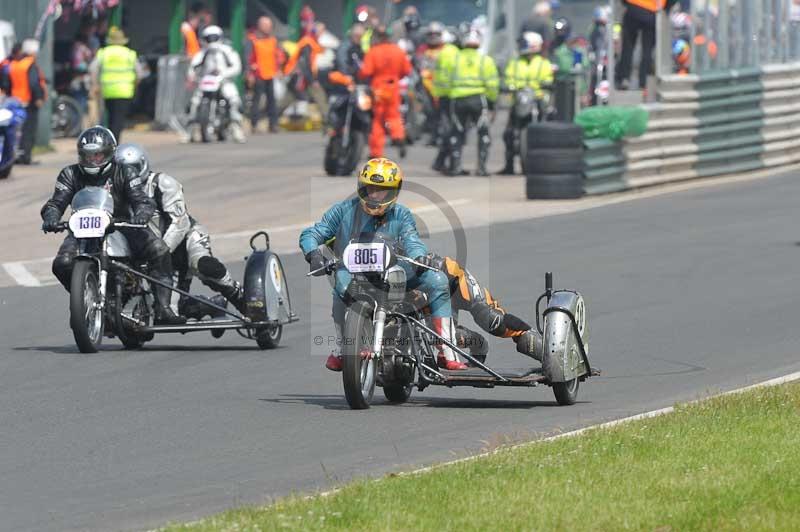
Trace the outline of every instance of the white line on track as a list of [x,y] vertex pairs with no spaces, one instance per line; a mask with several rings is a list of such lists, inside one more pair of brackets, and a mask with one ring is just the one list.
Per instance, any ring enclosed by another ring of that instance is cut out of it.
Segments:
[[43,285],[25,266],[25,262],[10,262],[8,263],[3,263],[3,267],[7,273],[18,285],[28,287],[38,287]]

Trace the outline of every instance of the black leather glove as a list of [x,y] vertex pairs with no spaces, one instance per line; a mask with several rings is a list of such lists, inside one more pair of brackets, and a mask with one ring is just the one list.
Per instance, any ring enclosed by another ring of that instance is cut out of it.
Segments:
[[54,215],[55,214],[46,215],[43,219],[42,228],[43,232],[47,233],[52,232],[56,232],[61,218]]
[[329,262],[318,248],[306,254],[305,259],[309,263],[311,272],[319,270],[312,274],[315,276],[321,276],[328,273],[326,268],[329,264]]
[[145,215],[141,214],[136,214],[131,218],[131,223],[135,225],[146,225],[148,224],[150,220],[150,216]]
[[[433,253],[429,253],[428,255],[419,256],[414,260],[431,268],[442,271],[444,269],[445,263],[444,258],[440,256]],[[419,267],[420,273],[426,270]]]

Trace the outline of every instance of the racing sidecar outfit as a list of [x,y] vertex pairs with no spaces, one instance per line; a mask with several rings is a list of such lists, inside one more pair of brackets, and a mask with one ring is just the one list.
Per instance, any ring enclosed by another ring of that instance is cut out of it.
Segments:
[[[234,281],[225,265],[213,255],[210,243],[210,236],[206,228],[188,214],[182,186],[175,178],[163,173],[149,172],[144,187],[148,196],[154,199],[156,206],[156,211],[150,223],[152,230],[161,236],[172,254],[173,267],[179,274],[178,288],[188,292],[195,275],[207,286],[218,293],[241,311],[243,307],[243,293],[240,284]],[[183,296],[179,303],[179,313],[187,317],[199,319],[210,312],[210,308]],[[214,301],[223,305],[225,301]]]

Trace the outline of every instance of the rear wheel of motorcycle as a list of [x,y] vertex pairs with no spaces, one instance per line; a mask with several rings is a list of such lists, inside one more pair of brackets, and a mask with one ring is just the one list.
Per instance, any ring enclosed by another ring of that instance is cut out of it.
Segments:
[[324,169],[327,175],[332,176],[338,175],[338,155],[341,149],[341,139],[338,135],[330,138],[325,150],[324,161]]
[[259,348],[263,350],[276,348],[279,345],[282,334],[282,325],[276,325],[258,332],[256,336],[256,340]]
[[351,137],[346,153],[343,154],[342,163],[340,166],[338,175],[345,176],[353,175],[359,162],[361,160],[366,142],[366,137],[364,133],[360,132],[354,132]]
[[345,321],[344,340],[342,348],[343,364],[342,373],[343,385],[347,402],[351,409],[368,409],[373,396],[376,382],[377,365],[375,360],[370,357],[364,359],[361,355],[363,350],[371,351],[372,347],[369,342],[374,335],[372,321],[370,317],[371,311],[364,303],[356,302],[348,311]]
[[557,403],[562,406],[567,406],[575,404],[578,395],[579,385],[579,381],[577,378],[566,382],[553,383],[552,386]]
[[208,101],[202,101],[197,112],[197,121],[199,125],[202,143],[209,143],[212,139],[212,133],[210,130],[210,105]]
[[96,353],[101,343],[104,330],[104,318],[103,311],[100,307],[100,290],[96,265],[86,260],[77,260],[74,264],[71,280],[70,297],[70,324],[76,344],[82,353]]
[[410,384],[405,385],[401,383],[386,383],[383,387],[383,391],[384,395],[389,402],[400,404],[407,402],[411,395],[414,387]]

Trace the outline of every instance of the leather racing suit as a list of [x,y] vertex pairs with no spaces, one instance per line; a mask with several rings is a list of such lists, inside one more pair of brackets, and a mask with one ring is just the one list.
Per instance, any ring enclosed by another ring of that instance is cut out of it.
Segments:
[[[178,288],[187,292],[190,288],[192,279],[195,275],[207,286],[225,298],[241,311],[243,307],[242,289],[238,283],[234,281],[226,266],[213,255],[210,243],[210,236],[206,228],[188,214],[182,186],[175,178],[163,173],[149,172],[144,185],[144,189],[148,197],[153,198],[156,206],[156,211],[150,222],[151,229],[161,236],[172,254],[172,264],[179,277]],[[178,308],[180,314],[190,318],[200,319],[207,314],[215,316],[215,311],[211,308],[196,302],[189,298],[181,297]],[[225,301],[215,300],[216,303],[224,307]]]
[[[372,216],[364,212],[359,202],[359,198],[355,197],[335,204],[324,213],[321,220],[300,232],[299,245],[304,255],[308,256],[320,246],[334,239],[334,254],[340,257],[351,239],[363,234],[380,233],[396,240],[403,249],[403,254],[412,258],[427,255],[427,248],[420,238],[411,211],[403,205],[395,204],[381,216]],[[408,289],[419,289],[427,295],[435,331],[437,323],[445,324],[439,331],[443,336],[453,338],[453,332],[450,328],[452,313],[447,276],[442,272],[429,270],[419,271],[413,266],[400,262],[401,266],[406,269]],[[340,338],[344,323],[348,287],[352,275],[343,267],[338,267],[334,273],[335,280],[332,315]],[[447,360],[456,360],[454,351],[441,344],[439,355]]]
[[[189,78],[199,80],[204,76],[218,73],[223,79],[220,91],[222,96],[229,104],[231,120],[237,124],[241,125],[242,121],[241,107],[242,103],[238,89],[234,82],[235,78],[241,74],[242,68],[240,56],[230,45],[220,42],[215,42],[209,44],[192,58],[189,71]],[[190,122],[194,122],[197,110],[202,98],[202,92],[198,87],[192,95],[190,107]]]

